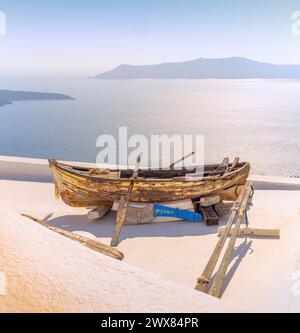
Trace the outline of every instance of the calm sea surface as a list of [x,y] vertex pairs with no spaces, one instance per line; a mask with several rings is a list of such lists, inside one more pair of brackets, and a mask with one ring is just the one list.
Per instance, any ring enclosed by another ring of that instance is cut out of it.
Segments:
[[148,136],[152,134],[202,134],[205,138],[205,158],[207,162],[220,162],[225,155],[233,158],[238,155],[244,160],[250,161],[252,165],[252,173],[272,175],[295,176],[300,174],[300,81],[290,80],[111,80],[103,81],[75,77],[65,78],[33,78],[23,77],[5,78],[1,77],[0,82],[0,89],[25,90],[65,93],[75,98],[75,101],[36,101],[18,102],[0,108],[0,155],[7,155],[46,158],[95,162],[96,156],[99,151],[96,147],[96,139],[101,134],[118,134],[118,126],[127,126],[130,134],[143,134]]

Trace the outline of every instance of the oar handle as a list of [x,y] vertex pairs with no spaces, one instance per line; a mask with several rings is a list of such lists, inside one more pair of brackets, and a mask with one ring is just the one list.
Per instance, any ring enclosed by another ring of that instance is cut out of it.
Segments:
[[192,156],[196,153],[194,152],[193,152],[189,154],[174,162],[169,166],[169,169],[174,169],[174,166],[180,162],[181,162],[190,157],[191,156]]
[[142,156],[142,152],[138,157],[136,163],[132,177],[134,179],[138,177],[138,173],[141,160]]

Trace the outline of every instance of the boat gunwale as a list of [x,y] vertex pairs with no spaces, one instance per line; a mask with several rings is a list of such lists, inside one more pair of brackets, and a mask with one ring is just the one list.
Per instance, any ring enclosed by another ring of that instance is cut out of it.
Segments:
[[[237,168],[237,169],[223,175],[219,176],[218,175],[214,176],[205,176],[201,178],[193,180],[191,176],[189,180],[186,176],[175,177],[169,178],[152,178],[140,177],[136,178],[135,182],[139,183],[143,182],[160,183],[172,183],[176,182],[187,183],[194,183],[206,181],[216,181],[234,177],[234,175],[243,174],[243,171],[248,169],[250,170],[250,162],[241,162],[242,166]],[[131,178],[109,177],[97,177],[90,175],[85,175],[80,173],[80,171],[76,171],[71,169],[70,170],[63,167],[64,166],[71,168],[74,166],[58,162],[52,167],[58,168],[60,172],[65,172],[85,180],[88,179],[91,181],[100,182],[104,181],[117,182],[129,182]],[[85,168],[91,170],[95,168],[93,168]],[[104,170],[111,170],[109,169],[103,169]],[[115,170],[116,172],[121,170]]]

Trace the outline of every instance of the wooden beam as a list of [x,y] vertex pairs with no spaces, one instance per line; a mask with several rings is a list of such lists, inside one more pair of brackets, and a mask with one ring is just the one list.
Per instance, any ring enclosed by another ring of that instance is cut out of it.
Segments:
[[30,219],[51,230],[59,234],[78,242],[87,247],[97,252],[99,252],[105,255],[119,260],[123,260],[124,256],[122,252],[117,249],[111,247],[98,241],[92,240],[86,237],[70,232],[60,228],[56,227],[50,225],[44,221],[38,219],[27,214],[20,214],[23,216]]
[[197,283],[195,289],[199,291],[205,292],[209,284],[212,275],[227,238],[228,235],[231,229],[231,227],[234,221],[246,194],[246,190],[245,185],[237,200],[233,205],[231,209],[232,211],[222,236],[218,241],[205,268],[201,276],[197,278]]
[[[278,240],[280,237],[280,229],[261,229],[257,228],[243,227],[242,229],[241,227],[238,233],[238,236],[257,237],[277,238]],[[225,231],[225,227],[222,227],[218,228],[218,235],[221,236]],[[231,235],[233,233],[233,229],[231,229],[229,234]]]
[[229,242],[223,258],[220,264],[220,266],[216,274],[215,278],[209,291],[209,295],[220,298],[221,296],[221,291],[227,271],[229,265],[231,260],[236,240],[244,215],[246,209],[248,204],[249,198],[251,194],[252,189],[251,184],[247,183],[246,188],[246,193],[241,204],[238,214],[235,226],[233,230],[232,235]]
[[118,246],[120,234],[125,219],[130,197],[132,193],[136,178],[138,177],[138,172],[141,159],[141,155],[140,155],[137,160],[135,168],[129,184],[128,190],[125,196],[123,196],[120,202],[116,218],[116,223],[111,242],[111,246],[114,247]]
[[203,207],[207,207],[211,206],[220,202],[220,196],[218,195],[214,196],[211,196],[201,197],[199,201],[194,202],[194,203],[198,203]]
[[89,220],[97,220],[101,219],[108,214],[112,207],[110,206],[106,206],[104,205],[93,209],[88,212],[87,216]]

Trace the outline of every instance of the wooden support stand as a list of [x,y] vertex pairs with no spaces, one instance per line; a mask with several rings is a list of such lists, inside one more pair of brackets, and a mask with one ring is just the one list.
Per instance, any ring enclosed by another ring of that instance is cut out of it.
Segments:
[[231,229],[231,227],[240,208],[241,203],[244,199],[246,191],[245,187],[244,187],[238,199],[234,204],[231,209],[232,211],[226,226],[223,234],[218,241],[214,249],[204,270],[200,277],[198,277],[197,282],[195,289],[199,291],[205,292],[210,282],[213,273],[221,253],[226,241],[228,235]]
[[[278,229],[264,229],[245,227],[241,227],[238,233],[238,236],[253,237],[257,237],[274,238],[279,239],[280,237],[280,230]],[[218,235],[221,236],[222,236],[225,230],[225,227],[221,227],[219,228],[218,229]],[[233,229],[231,229],[229,233],[229,235],[232,235],[233,231]]]
[[251,194],[252,189],[250,184],[246,184],[246,193],[241,204],[238,214],[235,226],[232,232],[232,234],[226,250],[223,258],[220,264],[220,266],[216,274],[215,278],[209,291],[209,295],[220,298],[221,296],[221,292],[226,274],[229,265],[231,260],[237,236],[248,204],[249,198]]
[[219,218],[215,211],[214,212],[213,206],[208,206],[210,207],[199,207],[199,211],[201,214],[203,218],[203,220],[207,226],[209,226],[218,225],[219,221]]
[[116,223],[111,242],[111,247],[115,247],[118,245],[119,241],[120,233],[126,217],[127,210],[129,203],[130,197],[132,193],[134,185],[135,185],[135,181],[138,177],[138,172],[141,159],[141,155],[140,155],[137,160],[135,168],[133,172],[133,176],[131,177],[129,186],[126,195],[122,197],[122,198],[119,205],[117,214],[116,219]]
[[216,204],[213,207],[213,208],[218,217],[220,218],[229,214],[230,210],[229,211],[229,207],[225,206],[223,202],[220,202]]
[[128,202],[129,198],[126,198],[123,196],[120,202],[119,208],[117,212],[115,228],[114,229],[111,242],[111,247],[115,247],[118,245],[119,241],[120,234],[126,215],[128,204]]

